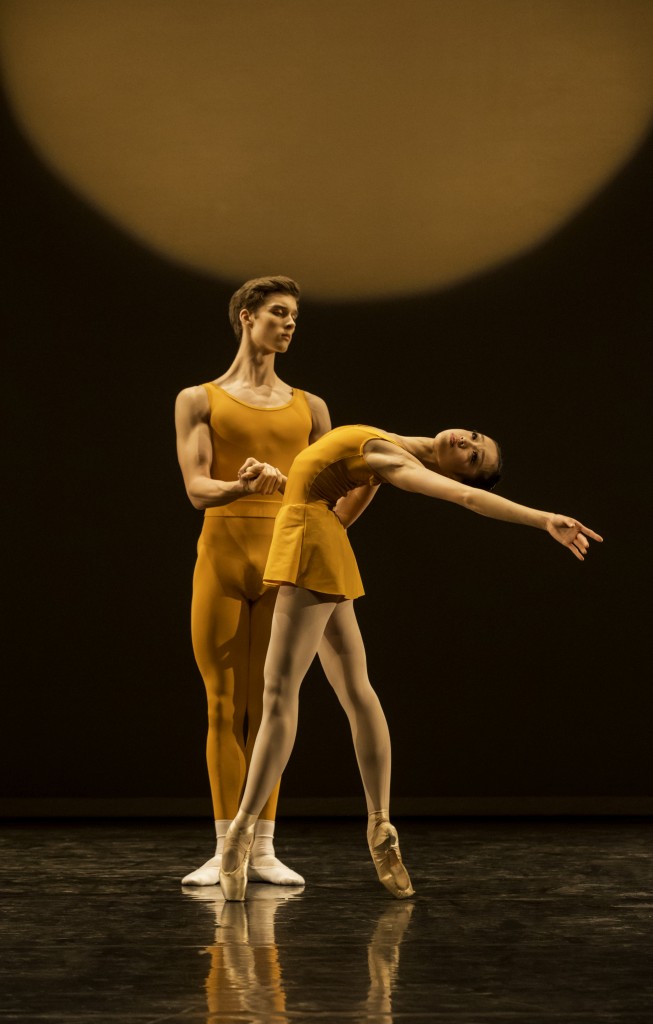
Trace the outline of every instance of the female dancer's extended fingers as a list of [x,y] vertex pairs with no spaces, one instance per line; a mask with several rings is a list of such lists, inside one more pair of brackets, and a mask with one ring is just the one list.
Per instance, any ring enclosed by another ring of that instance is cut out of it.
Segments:
[[581,524],[580,527],[581,531],[586,535],[599,542],[603,542],[603,537],[590,529],[586,527]]
[[582,556],[584,552],[580,533],[576,533],[575,535],[569,538],[567,545],[577,557]]

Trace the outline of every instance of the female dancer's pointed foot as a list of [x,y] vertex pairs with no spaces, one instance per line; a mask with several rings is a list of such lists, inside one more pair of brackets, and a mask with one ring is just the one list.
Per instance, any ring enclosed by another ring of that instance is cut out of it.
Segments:
[[247,874],[249,861],[254,838],[255,823],[243,828],[237,828],[234,823],[230,827],[225,838],[219,877],[220,884],[225,900],[232,901],[244,901],[247,884]]
[[399,846],[397,830],[386,820],[370,821],[368,828],[368,842],[374,865],[381,883],[398,899],[404,899],[412,896],[416,893],[412,887],[409,875],[403,863]]

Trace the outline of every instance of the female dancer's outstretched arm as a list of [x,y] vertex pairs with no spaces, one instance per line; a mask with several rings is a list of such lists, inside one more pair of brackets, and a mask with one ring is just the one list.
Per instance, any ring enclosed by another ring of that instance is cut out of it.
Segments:
[[380,477],[400,489],[422,494],[457,504],[484,516],[512,523],[530,526],[545,530],[558,542],[569,549],[582,562],[589,547],[588,537],[600,542],[602,537],[572,517],[538,510],[514,502],[503,497],[447,477],[428,469],[411,454],[388,444],[388,450],[365,453],[365,461]]

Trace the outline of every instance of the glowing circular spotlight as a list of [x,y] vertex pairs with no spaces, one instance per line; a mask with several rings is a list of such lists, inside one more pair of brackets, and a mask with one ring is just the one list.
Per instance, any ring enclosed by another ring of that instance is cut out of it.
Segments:
[[4,0],[2,31],[6,77],[14,108],[39,154],[79,193],[143,242],[184,263],[235,281],[270,270],[294,274],[314,297],[342,299],[406,294],[436,288],[508,258],[546,237],[602,186],[631,153],[647,129],[653,105],[653,3],[643,0],[428,0],[238,0],[104,0]]

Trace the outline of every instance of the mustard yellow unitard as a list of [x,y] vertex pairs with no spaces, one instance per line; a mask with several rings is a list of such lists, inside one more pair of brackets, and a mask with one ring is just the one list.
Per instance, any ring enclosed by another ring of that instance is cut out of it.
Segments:
[[[262,717],[263,671],[276,593],[263,585],[263,576],[275,519],[283,497],[278,493],[242,497],[229,504],[205,510],[203,527],[198,544],[198,556],[194,574],[191,627],[194,654],[207,691],[208,707],[207,761],[215,819],[232,819],[237,811],[256,734]],[[305,394],[296,388],[288,404],[270,409],[256,407],[239,400],[213,383],[205,384],[210,406],[210,432],[213,451],[211,477],[221,480],[237,480],[238,470],[249,456],[273,465],[286,476],[296,455],[307,446],[313,422]],[[279,786],[278,782],[260,814],[263,819],[275,818]]]

